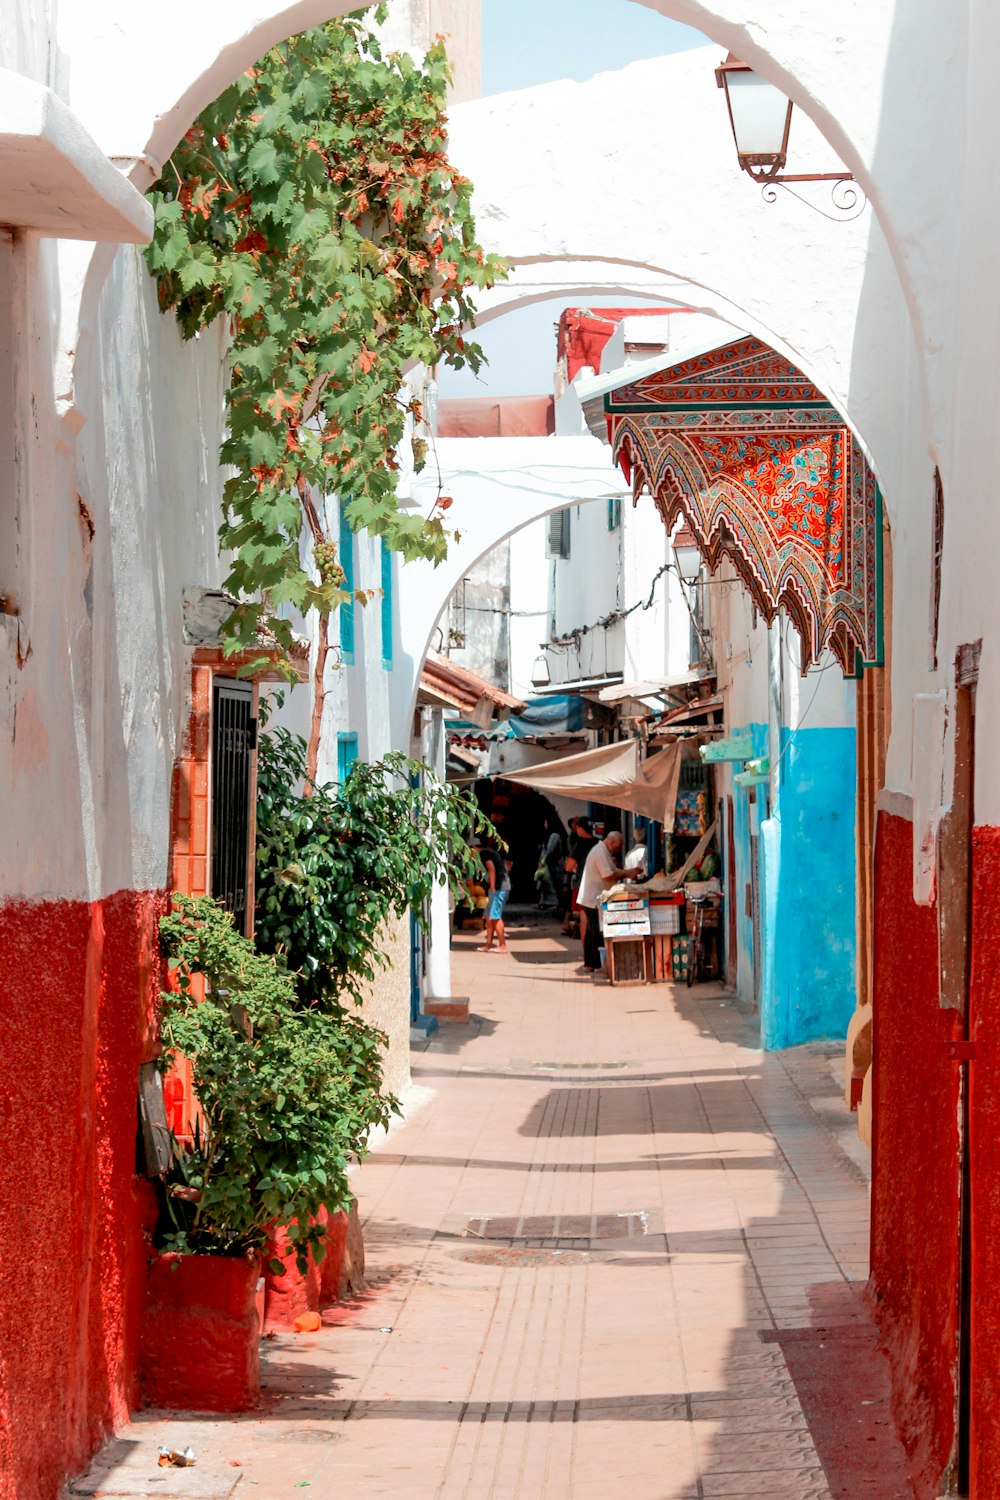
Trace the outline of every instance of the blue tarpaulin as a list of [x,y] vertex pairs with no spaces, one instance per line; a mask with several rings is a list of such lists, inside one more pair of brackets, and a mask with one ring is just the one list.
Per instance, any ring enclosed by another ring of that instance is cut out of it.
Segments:
[[514,738],[521,739],[544,732],[561,733],[577,731],[584,727],[584,701],[578,694],[555,694],[530,700],[522,713],[512,717],[507,721]]

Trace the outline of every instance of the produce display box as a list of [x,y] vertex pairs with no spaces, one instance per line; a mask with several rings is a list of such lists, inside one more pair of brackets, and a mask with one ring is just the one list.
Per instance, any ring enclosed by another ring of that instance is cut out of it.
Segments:
[[658,935],[654,934],[647,939],[647,961],[649,977],[652,982],[668,982],[672,980],[672,937],[668,935]]
[[646,938],[641,936],[624,939],[617,937],[606,940],[609,981],[614,985],[645,985],[648,981]]
[[675,982],[682,982],[686,980],[688,975],[690,964],[692,941],[690,936],[683,935],[672,938],[672,977]]
[[657,935],[672,935],[680,933],[683,925],[683,906],[676,903],[651,904],[649,917],[651,933]]

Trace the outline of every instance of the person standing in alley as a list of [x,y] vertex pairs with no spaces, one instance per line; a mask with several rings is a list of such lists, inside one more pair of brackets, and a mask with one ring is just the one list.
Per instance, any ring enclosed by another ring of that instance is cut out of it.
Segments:
[[485,941],[479,951],[508,953],[503,916],[504,907],[511,888],[510,874],[505,860],[500,852],[491,845],[480,846],[478,851],[486,873],[488,883],[485,934]]
[[586,968],[593,971],[600,970],[599,943],[598,906],[605,889],[620,880],[638,878],[639,870],[625,871],[617,864],[623,844],[622,835],[614,830],[592,848],[587,857],[579,890],[578,901],[581,917],[581,935],[583,939],[583,963]]
[[547,878],[539,888],[539,903],[542,908],[549,907],[562,913],[565,907],[564,893],[565,887],[564,853],[562,835],[557,824],[552,820],[546,818],[543,824],[545,842],[540,853],[539,870],[544,872]]
[[633,871],[638,872],[630,878],[640,880],[646,880],[648,872],[648,852],[645,832],[637,827],[634,831],[632,847],[625,856],[623,864],[626,872]]
[[[583,816],[569,819],[569,852],[565,864],[569,896],[566,917],[563,924],[563,932],[569,935],[574,924],[574,916],[581,925],[583,920],[578,901],[579,890],[587,857],[597,841],[594,835],[589,818]],[[582,938],[582,924],[579,932]]]

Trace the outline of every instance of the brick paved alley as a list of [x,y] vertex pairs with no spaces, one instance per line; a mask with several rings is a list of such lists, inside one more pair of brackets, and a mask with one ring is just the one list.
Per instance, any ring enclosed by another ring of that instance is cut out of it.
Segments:
[[[552,929],[527,923],[512,930],[510,957],[479,955],[472,936],[457,939],[455,992],[471,995],[474,1018],[467,1027],[444,1027],[414,1052],[415,1109],[356,1175],[368,1253],[369,1295],[326,1314],[319,1334],[281,1336],[267,1343],[266,1410],[238,1420],[139,1418],[74,1494],[287,1497],[423,1500],[645,1500],[765,1495],[774,1500],[909,1496],[910,1492],[887,1414],[886,1378],[861,1294],[867,1272],[868,1198],[864,1153],[839,1095],[834,1044],[766,1057],[749,1044],[753,1028],[718,986],[611,988],[579,973],[576,954]],[[191,1442],[200,1453],[197,1470],[155,1469],[158,1442]]]

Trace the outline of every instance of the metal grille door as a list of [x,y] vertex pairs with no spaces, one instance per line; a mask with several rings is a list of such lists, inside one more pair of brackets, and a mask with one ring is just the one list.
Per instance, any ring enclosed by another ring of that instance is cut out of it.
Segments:
[[212,785],[212,895],[226,906],[233,915],[238,930],[245,933],[247,925],[249,886],[250,837],[252,825],[253,755],[256,743],[256,720],[253,715],[253,684],[239,680],[215,678],[213,694]]

